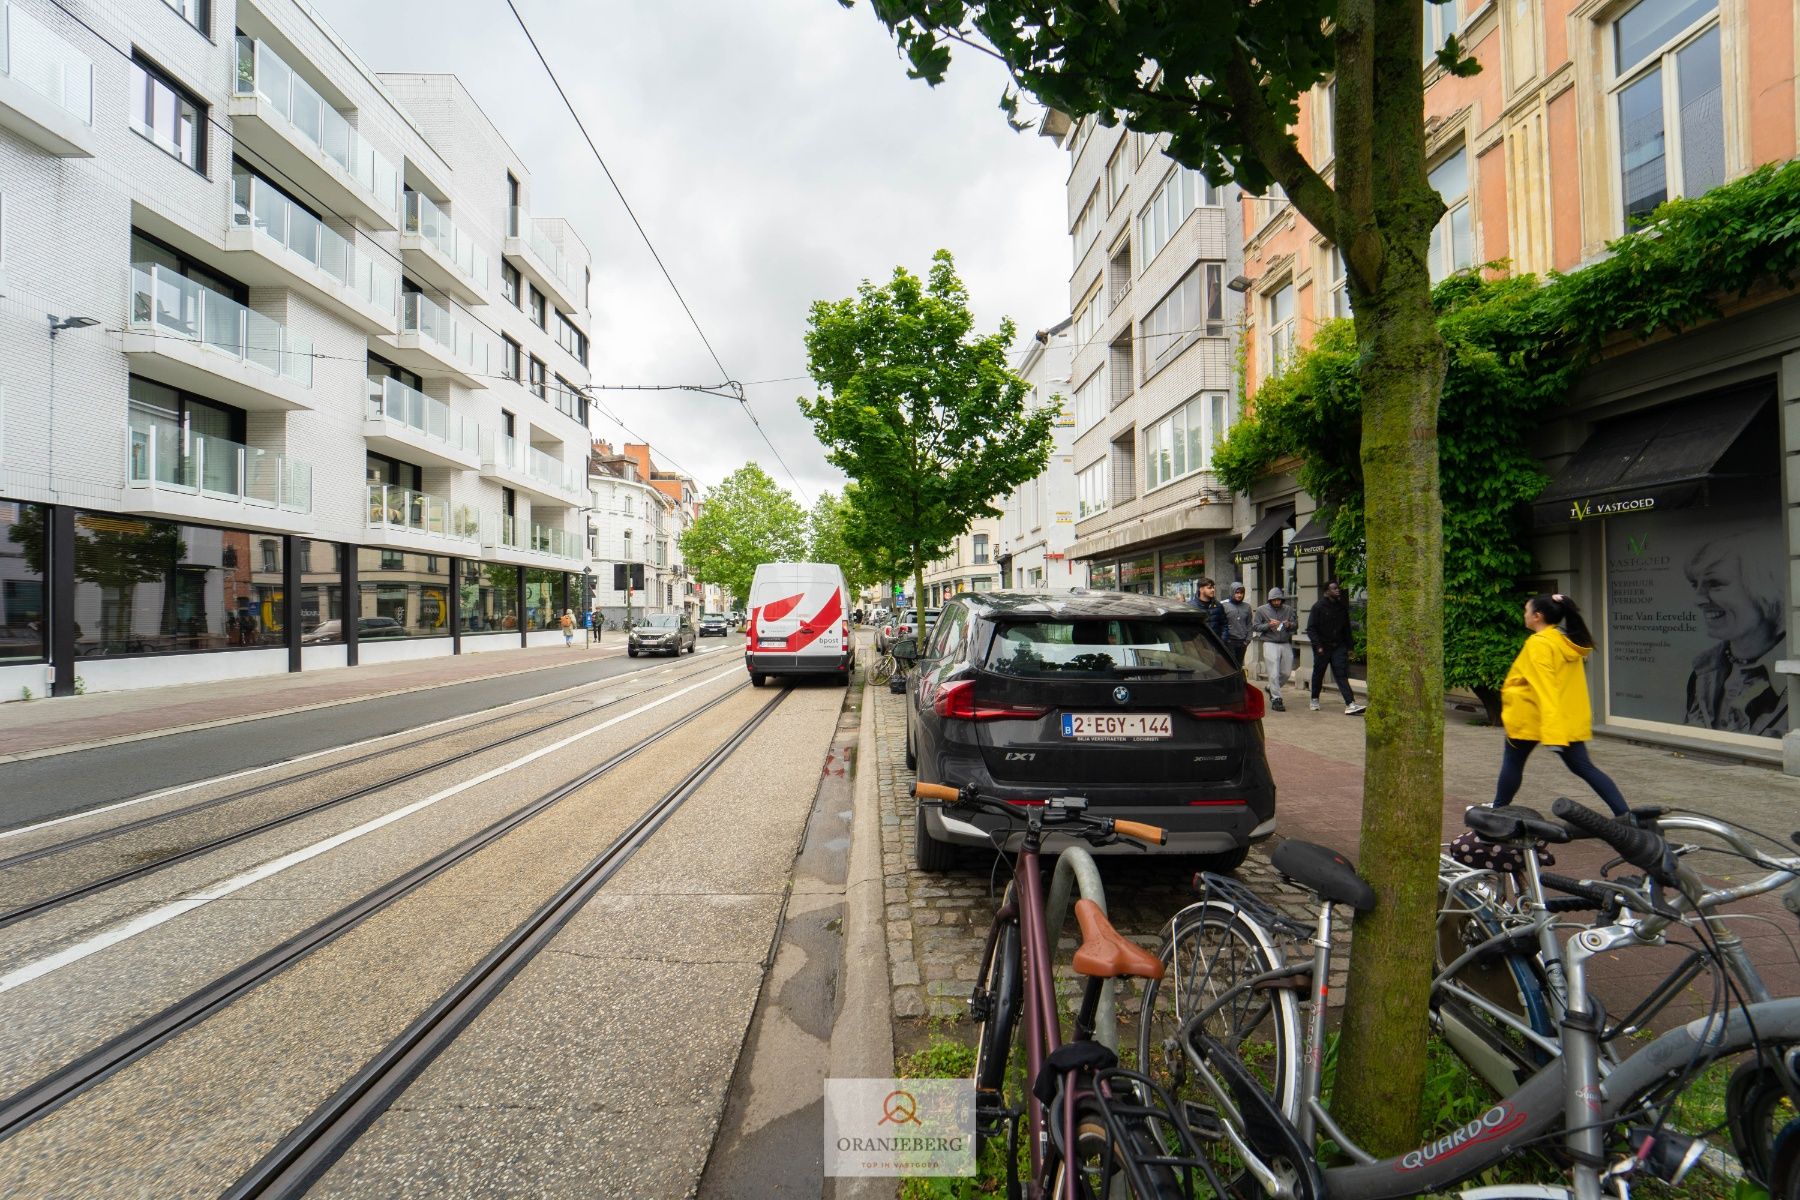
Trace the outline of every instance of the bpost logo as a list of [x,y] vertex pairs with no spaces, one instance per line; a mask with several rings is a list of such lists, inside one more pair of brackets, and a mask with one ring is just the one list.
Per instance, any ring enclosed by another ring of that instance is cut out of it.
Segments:
[[1648,511],[1656,507],[1655,497],[1641,497],[1632,499],[1598,502],[1591,500],[1573,500],[1570,506],[1570,519],[1576,522],[1632,512]]
[[824,1168],[827,1176],[895,1177],[900,1176],[966,1176],[974,1174],[975,1095],[971,1080],[864,1079],[826,1079],[824,1101]]

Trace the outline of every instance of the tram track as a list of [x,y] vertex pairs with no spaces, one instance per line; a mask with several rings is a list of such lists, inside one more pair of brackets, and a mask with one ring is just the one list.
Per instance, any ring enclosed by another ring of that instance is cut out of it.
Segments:
[[[672,670],[669,678],[639,689],[377,781],[162,856],[139,862],[113,873],[16,906],[0,912],[0,931],[75,901],[105,891],[154,872],[187,861],[449,767],[552,730],[630,700],[675,685],[714,669],[718,664],[706,662],[689,671]],[[269,792],[377,759],[418,749],[418,743],[410,742],[314,769],[267,784],[242,789],[179,808],[0,859],[0,872],[232,803],[266,796]],[[509,719],[571,702],[572,697],[566,696],[509,715]],[[591,687],[633,680],[629,674],[601,681]]]
[[[747,684],[739,683],[591,767],[338,909],[277,944],[0,1101],[0,1140],[9,1138],[216,1013],[269,980],[518,828],[746,690]],[[758,712],[772,711],[779,698]]]

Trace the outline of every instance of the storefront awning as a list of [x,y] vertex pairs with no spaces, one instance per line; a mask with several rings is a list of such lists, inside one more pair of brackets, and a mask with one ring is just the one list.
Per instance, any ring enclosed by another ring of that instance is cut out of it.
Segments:
[[1262,554],[1271,542],[1279,536],[1279,531],[1286,527],[1293,518],[1294,513],[1292,508],[1279,508],[1267,512],[1253,527],[1232,553],[1233,562],[1240,562],[1253,560]]
[[1330,534],[1329,523],[1315,514],[1297,534],[1291,542],[1290,547],[1296,556],[1310,556],[1326,553],[1330,547]]
[[1685,507],[1704,502],[1709,482],[1724,477],[1719,463],[1773,395],[1772,386],[1760,383],[1753,387],[1718,393],[1610,421],[1595,429],[1534,504],[1534,521],[1540,526],[1565,524],[1632,512]]

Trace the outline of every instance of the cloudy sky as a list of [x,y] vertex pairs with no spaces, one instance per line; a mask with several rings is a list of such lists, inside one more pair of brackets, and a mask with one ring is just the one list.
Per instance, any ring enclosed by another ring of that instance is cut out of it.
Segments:
[[[747,384],[751,404],[807,497],[841,484],[794,402],[810,386],[804,377],[803,332],[810,302],[850,295],[862,278],[884,279],[897,264],[922,274],[939,246],[953,251],[984,330],[1011,315],[1024,338],[1066,316],[1068,245],[1064,222],[1066,158],[1047,138],[1011,132],[996,105],[1005,80],[997,64],[966,54],[940,89],[907,78],[891,39],[864,2],[848,11],[833,0],[515,0],[608,164],[730,374]],[[502,0],[310,0],[323,17],[376,70],[442,71],[457,74],[531,170],[536,212],[571,219],[595,256],[592,380],[598,384],[717,383],[719,375]],[[609,393],[609,405],[659,452],[709,485],[751,458],[793,489],[744,414],[729,400],[674,393]],[[597,436],[618,438],[620,432],[596,414]]]

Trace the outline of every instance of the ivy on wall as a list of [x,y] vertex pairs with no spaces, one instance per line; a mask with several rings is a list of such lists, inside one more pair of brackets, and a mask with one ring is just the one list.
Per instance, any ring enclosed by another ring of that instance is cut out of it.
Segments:
[[[1440,411],[1441,486],[1444,509],[1444,616],[1446,685],[1474,690],[1496,712],[1498,688],[1521,640],[1518,581],[1531,571],[1528,506],[1548,481],[1529,445],[1532,429],[1558,415],[1579,375],[1603,353],[1719,318],[1726,303],[1765,289],[1791,290],[1800,262],[1800,160],[1766,166],[1699,197],[1665,203],[1646,228],[1610,243],[1604,259],[1571,273],[1500,275],[1497,263],[1438,284],[1433,297],[1449,358]],[[1351,321],[1322,325],[1311,345],[1257,391],[1253,409],[1214,452],[1214,467],[1224,484],[1240,492],[1284,461],[1299,458],[1299,483],[1332,513],[1331,536],[1338,574],[1351,589],[1362,585],[1361,400],[1356,371],[1358,349]]]

